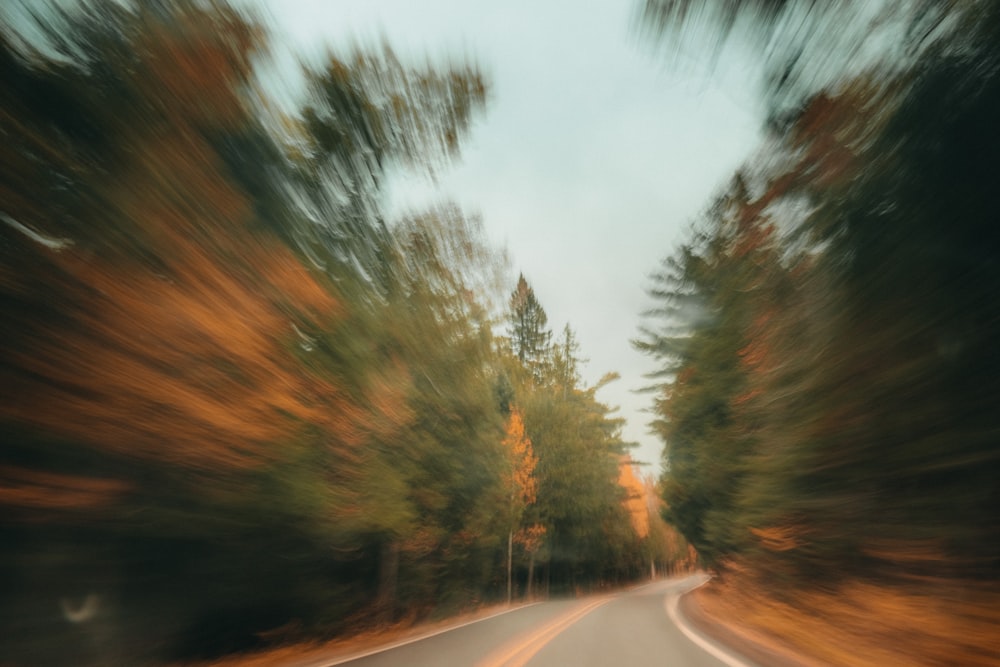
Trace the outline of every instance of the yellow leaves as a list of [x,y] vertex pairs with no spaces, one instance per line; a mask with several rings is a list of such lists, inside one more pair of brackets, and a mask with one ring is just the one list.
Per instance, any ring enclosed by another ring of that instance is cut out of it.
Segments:
[[531,505],[536,501],[537,485],[534,473],[538,460],[534,454],[530,438],[526,435],[522,415],[519,409],[513,407],[506,426],[506,435],[503,441],[503,446],[508,458],[510,469],[505,481],[511,492],[512,500],[523,506]]

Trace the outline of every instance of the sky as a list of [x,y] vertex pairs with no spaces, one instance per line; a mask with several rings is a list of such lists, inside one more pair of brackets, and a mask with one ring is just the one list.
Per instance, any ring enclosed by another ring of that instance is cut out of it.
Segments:
[[463,144],[461,160],[441,173],[435,183],[400,179],[390,190],[389,214],[447,201],[458,203],[467,214],[480,214],[488,237],[511,257],[512,281],[523,272],[547,314],[556,335],[567,322],[576,331],[580,345],[585,383],[592,386],[607,372],[618,372],[622,378],[600,390],[598,399],[621,410],[624,440],[639,443],[632,456],[658,470],[663,443],[648,432],[650,395],[636,392],[649,382],[642,376],[654,369],[653,360],[633,350],[629,340],[637,336],[642,312],[654,304],[645,293],[650,272],[683,241],[692,221],[759,143],[762,118],[753,57],[724,56],[725,62],[709,67],[711,53],[688,46],[671,59],[638,38],[632,21],[637,2],[625,0],[483,2],[478,0],[271,0],[266,10],[279,67],[293,76],[293,53],[313,59],[329,45],[337,49],[386,41],[403,58],[440,63],[470,60],[478,64],[492,83],[489,106]]

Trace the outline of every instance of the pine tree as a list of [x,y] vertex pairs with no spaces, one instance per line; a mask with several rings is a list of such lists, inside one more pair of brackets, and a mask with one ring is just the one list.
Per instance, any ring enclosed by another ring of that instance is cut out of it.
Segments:
[[547,374],[552,333],[547,327],[548,321],[545,311],[536,298],[533,290],[528,284],[524,276],[520,273],[517,285],[509,300],[508,321],[508,329],[512,350],[522,366],[528,373],[530,378],[537,384],[544,382]]

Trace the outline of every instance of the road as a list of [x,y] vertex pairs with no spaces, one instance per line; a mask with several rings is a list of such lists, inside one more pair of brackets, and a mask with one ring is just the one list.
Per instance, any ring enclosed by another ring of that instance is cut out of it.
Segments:
[[678,595],[704,581],[703,574],[662,581],[628,591],[577,599],[549,601],[522,607],[373,653],[322,664],[352,667],[566,667],[645,667],[753,667],[752,663],[705,639],[679,618],[675,610]]

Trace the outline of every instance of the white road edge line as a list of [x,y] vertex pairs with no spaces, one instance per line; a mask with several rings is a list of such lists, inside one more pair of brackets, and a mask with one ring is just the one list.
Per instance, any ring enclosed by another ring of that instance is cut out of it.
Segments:
[[[665,599],[665,606],[668,616],[687,638],[714,657],[730,667],[756,667],[735,656],[709,641],[688,625],[686,620],[678,613],[678,605],[681,593],[669,593]],[[707,583],[706,581],[684,593],[686,593]]]
[[330,662],[318,661],[317,665],[325,667],[332,667],[343,664],[414,643],[442,634],[503,615],[540,604],[541,600],[508,609],[502,610],[482,618],[472,620],[443,628],[427,633],[355,654],[334,659]]

